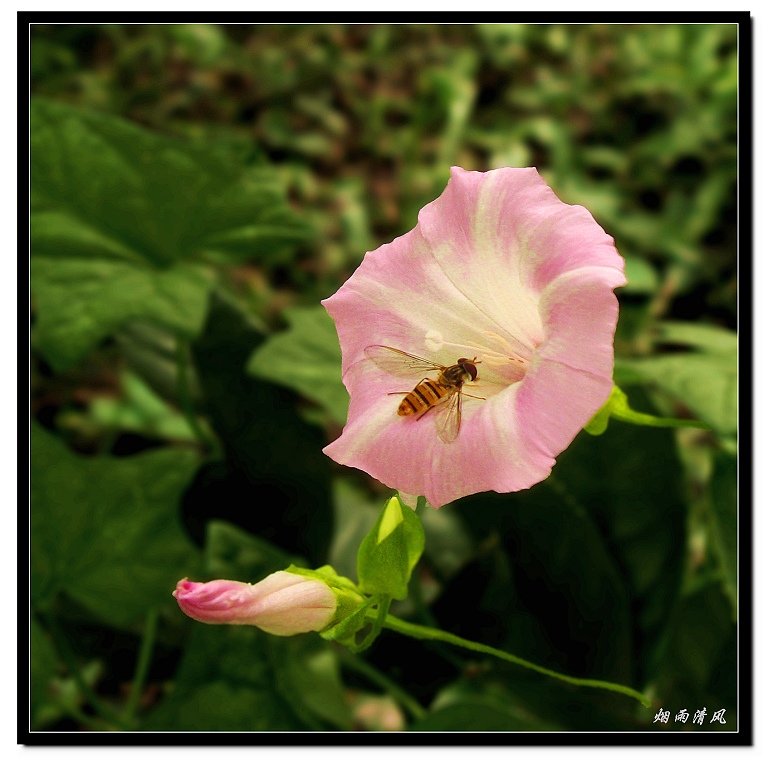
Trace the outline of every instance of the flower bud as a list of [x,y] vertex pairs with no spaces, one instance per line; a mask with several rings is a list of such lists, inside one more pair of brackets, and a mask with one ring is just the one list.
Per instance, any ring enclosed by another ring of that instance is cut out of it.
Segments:
[[408,585],[413,569],[423,553],[425,542],[424,532],[420,519],[411,509],[402,505],[397,496],[393,496],[387,503],[373,528],[364,539],[358,550],[357,569],[360,588],[364,593],[372,595],[387,595],[398,600],[406,599],[408,592]]
[[273,635],[287,636],[312,631],[321,631],[333,620],[337,607],[337,599],[331,588],[321,580],[279,570],[254,585],[228,580],[216,580],[204,583],[190,582],[185,578],[179,581],[173,594],[183,612],[192,618],[203,623],[253,625]]

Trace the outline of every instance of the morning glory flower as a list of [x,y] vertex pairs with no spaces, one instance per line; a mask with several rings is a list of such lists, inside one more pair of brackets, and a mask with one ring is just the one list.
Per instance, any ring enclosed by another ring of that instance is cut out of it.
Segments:
[[[363,470],[386,485],[410,496],[424,495],[434,508],[469,494],[489,490],[509,492],[528,488],[549,476],[556,458],[607,399],[612,391],[613,341],[619,311],[614,289],[625,284],[624,263],[613,242],[585,208],[561,202],[534,168],[503,168],[483,173],[454,168],[444,193],[420,211],[415,229],[368,254],[349,280],[323,304],[335,322],[341,346],[343,381],[350,395],[349,418],[341,436],[323,450],[335,461]],[[448,396],[437,385],[402,401],[424,379],[440,384],[440,372],[416,361],[398,367],[395,358],[409,361],[400,352],[448,367],[462,363]],[[461,412],[458,426],[450,412],[459,399]]]
[[273,635],[287,636],[312,631],[322,631],[333,619],[337,609],[337,599],[332,589],[323,581],[279,570],[254,585],[228,580],[216,580],[202,583],[181,579],[173,593],[182,611],[192,618],[203,623],[253,625]]

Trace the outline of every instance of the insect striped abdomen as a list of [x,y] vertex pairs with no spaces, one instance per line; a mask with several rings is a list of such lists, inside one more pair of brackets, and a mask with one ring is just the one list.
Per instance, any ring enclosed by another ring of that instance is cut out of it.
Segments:
[[398,409],[398,414],[402,416],[425,412],[436,404],[452,391],[452,388],[445,386],[437,381],[426,379],[421,382],[409,393],[404,397]]

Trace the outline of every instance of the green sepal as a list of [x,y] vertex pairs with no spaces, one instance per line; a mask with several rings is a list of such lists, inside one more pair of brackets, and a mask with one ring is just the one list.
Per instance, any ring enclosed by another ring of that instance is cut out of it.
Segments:
[[602,434],[606,431],[611,416],[615,408],[627,407],[627,400],[626,396],[621,389],[614,384],[612,391],[608,399],[604,404],[584,427],[584,431],[595,436]]
[[377,602],[377,598],[373,596],[358,604],[355,610],[337,622],[333,622],[325,629],[319,633],[322,638],[326,640],[333,640],[345,645],[355,646],[355,636],[366,624],[370,622],[369,611]]
[[337,639],[334,637],[326,637],[325,633],[334,628],[359,612],[365,598],[350,579],[337,574],[329,564],[313,570],[291,565],[283,570],[287,572],[321,581],[331,589],[336,599],[336,611],[332,619],[320,633],[325,639]]
[[642,426],[665,427],[690,427],[708,429],[708,425],[700,421],[660,417],[635,411],[629,406],[627,396],[615,383],[608,399],[584,427],[584,431],[594,436],[602,434],[606,431],[610,418]]
[[332,587],[341,590],[347,589],[359,594],[356,585],[349,579],[336,573],[335,569],[328,564],[316,569],[307,569],[292,564],[283,570],[287,572],[322,581]]
[[413,569],[423,553],[425,541],[424,531],[420,520],[416,514],[395,496],[388,501],[372,530],[363,540],[358,551],[357,568],[360,589],[366,594],[385,595],[400,600],[407,598],[409,580]]

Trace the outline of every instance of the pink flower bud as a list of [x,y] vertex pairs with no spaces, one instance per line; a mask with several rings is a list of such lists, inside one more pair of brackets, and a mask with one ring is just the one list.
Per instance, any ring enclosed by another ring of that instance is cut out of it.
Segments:
[[337,606],[335,595],[329,586],[322,581],[279,570],[254,585],[228,580],[216,580],[204,583],[190,582],[185,578],[179,581],[173,594],[183,612],[192,618],[204,623],[252,625],[274,635],[286,636],[324,629],[333,619]]

